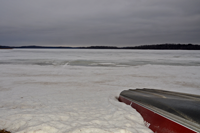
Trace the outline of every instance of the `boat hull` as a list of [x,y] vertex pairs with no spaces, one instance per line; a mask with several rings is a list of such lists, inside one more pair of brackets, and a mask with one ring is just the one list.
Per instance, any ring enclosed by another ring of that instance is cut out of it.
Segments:
[[[199,132],[193,129],[192,129],[186,125],[182,124],[185,122],[180,123],[176,121],[175,121],[166,115],[161,115],[163,114],[158,111],[152,110],[150,106],[149,108],[149,104],[148,106],[140,102],[136,101],[133,99],[127,97],[123,95],[120,95],[119,97],[119,101],[122,102],[126,103],[126,104],[131,106],[133,108],[140,113],[144,120],[146,126],[150,128],[153,132],[158,133],[195,133]],[[162,112],[162,109],[161,111]],[[173,114],[172,115],[173,117]],[[182,121],[182,118],[181,119]]]

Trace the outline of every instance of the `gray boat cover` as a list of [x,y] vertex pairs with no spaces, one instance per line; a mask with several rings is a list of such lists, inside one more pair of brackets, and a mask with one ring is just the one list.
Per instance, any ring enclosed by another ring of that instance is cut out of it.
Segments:
[[199,95],[187,94],[183,93],[166,91],[162,90],[150,89],[129,89],[131,90],[126,90],[121,92],[120,95],[122,96],[138,102],[146,105],[155,107],[173,114],[195,123],[198,124],[200,124],[200,97]]

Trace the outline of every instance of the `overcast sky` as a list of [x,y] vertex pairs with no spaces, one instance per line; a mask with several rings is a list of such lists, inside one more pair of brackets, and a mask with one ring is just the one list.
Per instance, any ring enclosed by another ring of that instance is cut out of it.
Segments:
[[80,46],[100,45],[111,46],[130,46],[163,43],[195,43],[200,44],[200,0],[0,0],[0,45],[14,46],[31,45]]

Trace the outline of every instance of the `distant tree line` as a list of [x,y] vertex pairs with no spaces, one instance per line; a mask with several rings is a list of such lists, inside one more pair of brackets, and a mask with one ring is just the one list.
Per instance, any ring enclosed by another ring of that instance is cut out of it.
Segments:
[[1,46],[0,44],[0,49],[12,49],[12,47],[6,46]]
[[168,43],[164,44],[158,44],[146,45],[136,46],[128,47],[124,47],[108,46],[94,46],[84,47],[80,47],[78,48],[85,49],[153,49],[157,50],[155,49],[160,50],[200,50],[200,45],[196,44],[171,44]]
[[165,43],[167,44],[160,44],[148,45],[144,45],[132,47],[125,47],[123,48],[132,49],[153,49],[157,50],[155,49],[162,50],[200,50],[200,45],[194,44],[171,44]]
[[81,47],[55,47],[51,46],[53,47],[43,46],[21,46],[17,47],[7,46],[1,46],[0,44],[0,49],[11,49],[15,48],[15,49],[19,48],[28,49],[146,49],[163,50],[200,50],[200,45],[196,44],[171,44],[168,43],[164,44],[160,44],[146,45],[136,46],[128,47],[124,47],[108,46],[97,46]]

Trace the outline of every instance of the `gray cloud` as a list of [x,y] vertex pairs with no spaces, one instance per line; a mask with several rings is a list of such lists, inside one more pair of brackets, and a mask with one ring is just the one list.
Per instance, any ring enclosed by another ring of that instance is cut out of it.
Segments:
[[93,45],[107,45],[128,46],[157,43],[165,43],[169,42],[174,43],[200,43],[200,7],[199,9],[200,1],[198,0],[169,0],[165,1],[155,0],[82,0],[23,0],[0,0],[0,45],[10,45],[14,46],[21,45],[64,45],[68,46]]

